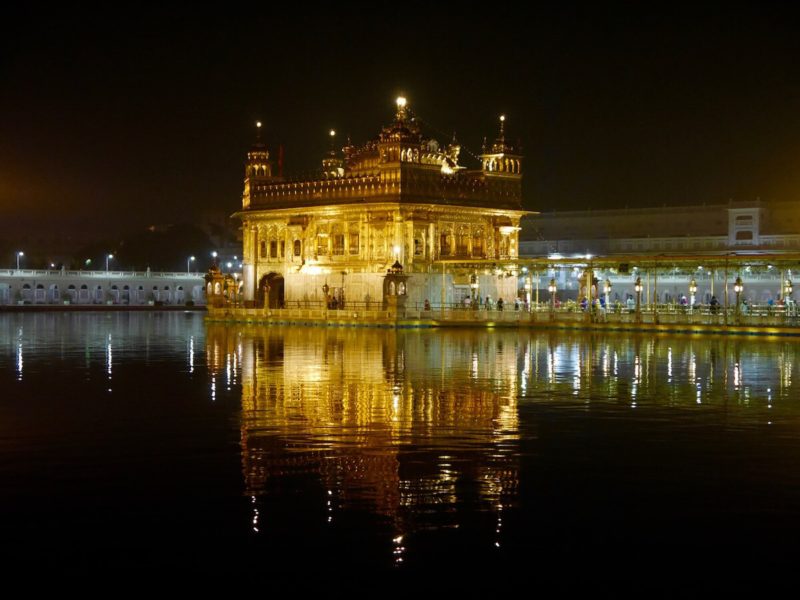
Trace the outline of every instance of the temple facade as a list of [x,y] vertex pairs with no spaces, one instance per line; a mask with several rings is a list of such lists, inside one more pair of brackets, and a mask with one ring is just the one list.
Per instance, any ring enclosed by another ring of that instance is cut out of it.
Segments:
[[393,122],[382,129],[376,138],[357,148],[349,142],[338,152],[332,143],[318,176],[300,179],[285,178],[276,172],[268,147],[259,139],[247,153],[242,209],[236,214],[243,222],[243,267],[242,296],[247,307],[283,308],[324,305],[330,308],[370,307],[388,309],[401,305],[431,306],[515,298],[517,291],[518,234],[521,217],[529,213],[521,208],[522,159],[518,149],[506,141],[503,116],[496,141],[483,147],[479,166],[471,170],[459,164],[460,147],[455,139],[445,145],[425,135],[403,97],[398,99]]

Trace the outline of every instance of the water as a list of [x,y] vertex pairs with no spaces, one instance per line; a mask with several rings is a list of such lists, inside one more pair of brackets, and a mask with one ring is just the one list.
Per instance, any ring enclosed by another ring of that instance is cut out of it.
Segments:
[[0,497],[3,564],[8,571],[140,573],[188,571],[232,575],[302,571],[317,583],[342,574],[379,575],[407,584],[434,574],[442,587],[460,584],[495,591],[516,581],[565,591],[601,583],[640,593],[763,586],[793,573],[800,522],[800,406],[796,341],[551,333],[479,330],[401,331],[205,325],[199,313],[51,313],[0,315]]

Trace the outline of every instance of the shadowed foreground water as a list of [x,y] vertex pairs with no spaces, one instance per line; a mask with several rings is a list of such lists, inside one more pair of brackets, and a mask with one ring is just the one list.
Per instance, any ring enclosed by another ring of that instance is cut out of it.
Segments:
[[224,574],[306,572],[308,576],[381,574],[407,583],[422,574],[446,575],[445,580],[492,589],[501,583],[558,584],[561,590],[603,582],[639,591],[718,589],[791,577],[800,537],[800,409],[796,341],[489,331],[404,331],[206,326],[199,314],[0,314],[0,494],[3,564],[10,572],[172,572]]

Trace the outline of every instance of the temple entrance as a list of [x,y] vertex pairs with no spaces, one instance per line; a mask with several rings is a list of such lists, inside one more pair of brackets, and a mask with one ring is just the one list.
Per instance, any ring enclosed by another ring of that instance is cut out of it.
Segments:
[[258,295],[256,301],[256,307],[273,308],[284,308],[284,279],[280,274],[274,273],[270,273],[261,277],[258,288]]

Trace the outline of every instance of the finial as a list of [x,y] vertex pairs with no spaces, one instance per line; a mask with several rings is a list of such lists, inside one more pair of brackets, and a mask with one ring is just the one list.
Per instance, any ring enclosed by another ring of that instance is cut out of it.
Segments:
[[260,121],[256,121],[257,135],[257,141],[260,141],[261,139],[260,135],[261,135],[262,122]]
[[407,116],[406,108],[407,110],[407,97],[401,95],[396,98],[396,102],[397,110],[396,117],[398,121],[404,121]]
[[482,152],[485,153],[486,153],[487,149],[487,140],[486,136],[483,137],[482,148]]
[[504,139],[504,125],[506,118],[507,117],[503,114],[502,113],[499,117],[500,125],[500,139]]
[[457,140],[456,132],[454,130],[452,138],[452,144],[455,145],[458,143]]

